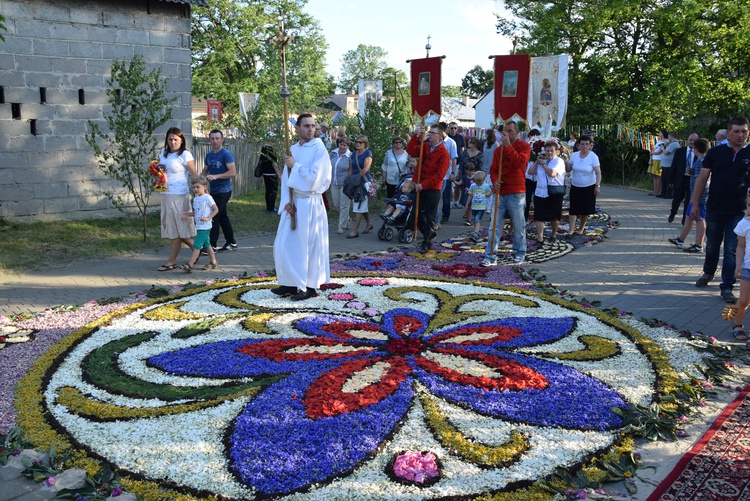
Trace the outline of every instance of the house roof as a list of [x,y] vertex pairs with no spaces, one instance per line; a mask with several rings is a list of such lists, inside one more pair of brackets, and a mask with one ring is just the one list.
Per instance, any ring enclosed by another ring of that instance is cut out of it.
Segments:
[[159,0],[162,1],[171,3],[186,4],[201,6],[207,6],[209,5],[207,0]]

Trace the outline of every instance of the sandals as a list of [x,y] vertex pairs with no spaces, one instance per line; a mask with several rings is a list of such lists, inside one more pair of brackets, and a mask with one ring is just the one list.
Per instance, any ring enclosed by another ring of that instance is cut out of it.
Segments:
[[747,345],[750,345],[750,341],[742,325],[737,324],[733,322],[732,327],[732,334],[735,340],[742,341],[748,340]]
[[361,233],[365,234],[369,233],[373,228],[373,225],[371,224]]
[[176,268],[178,266],[175,264],[163,264],[156,270],[161,272],[166,271],[170,271]]
[[203,270],[213,270],[218,268],[218,263],[209,263],[202,267]]
[[189,264],[185,264],[180,266],[180,269],[186,272],[187,273],[192,273],[193,269],[193,266]]

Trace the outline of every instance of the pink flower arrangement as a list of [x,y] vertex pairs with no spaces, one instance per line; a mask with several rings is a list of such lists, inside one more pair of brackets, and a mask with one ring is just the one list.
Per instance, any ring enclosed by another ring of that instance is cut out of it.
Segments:
[[349,293],[337,293],[329,295],[329,299],[332,300],[344,301],[345,300],[350,300],[354,299],[354,295],[353,295]]
[[387,285],[388,283],[387,279],[379,278],[366,278],[359,281],[359,285],[368,286],[380,286]]
[[422,453],[415,451],[408,451],[396,457],[393,467],[393,471],[396,476],[403,479],[421,484],[425,482],[425,480],[438,477],[439,473],[438,469],[437,458],[433,453],[429,452]]

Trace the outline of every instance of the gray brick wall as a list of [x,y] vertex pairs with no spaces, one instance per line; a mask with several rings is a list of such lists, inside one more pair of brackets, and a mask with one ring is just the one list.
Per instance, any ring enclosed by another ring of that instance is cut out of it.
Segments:
[[[62,3],[45,0],[0,0],[0,10],[6,18],[5,42],[0,41],[0,84],[6,101],[0,105],[0,217],[54,220],[118,215],[102,191],[118,186],[98,169],[92,152],[84,139],[87,119],[97,121],[105,128],[103,117],[107,110],[105,90],[113,59],[131,59],[134,54],[144,55],[150,69],[161,67],[171,95],[178,98],[173,109],[175,118],[159,132],[160,144],[167,127],[176,126],[190,134],[190,20],[185,14],[187,6],[168,2],[151,2],[151,13],[147,12],[142,0],[68,0]],[[21,104],[21,117],[15,121],[12,117],[11,103]],[[78,101],[78,89],[84,89],[86,104],[80,105]],[[40,87],[46,87],[47,103],[40,103]],[[31,120],[35,121],[38,136],[31,135]]]

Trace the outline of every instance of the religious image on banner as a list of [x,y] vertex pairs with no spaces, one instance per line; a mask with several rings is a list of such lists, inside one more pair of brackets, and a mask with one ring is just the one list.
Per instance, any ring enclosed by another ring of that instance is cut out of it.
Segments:
[[527,115],[529,96],[529,78],[531,57],[527,54],[514,55],[502,55],[494,56],[494,118],[498,119],[503,122],[516,118],[527,121]]
[[366,104],[376,104],[381,102],[382,98],[382,80],[369,80],[359,79],[358,106],[360,117],[365,117]]
[[430,82],[431,72],[420,72],[419,76],[418,95],[423,96],[429,95],[430,91]]
[[518,86],[518,71],[504,71],[503,73],[502,98],[514,98],[517,96]]
[[530,85],[531,91],[528,104],[529,123],[535,126],[540,125],[550,133],[564,126],[567,107],[568,89],[568,55],[559,55],[546,57],[534,57],[531,62]]
[[412,112],[422,117],[424,117],[432,113],[439,115],[441,114],[441,102],[440,97],[441,73],[442,57],[433,57],[413,60],[410,61]]

